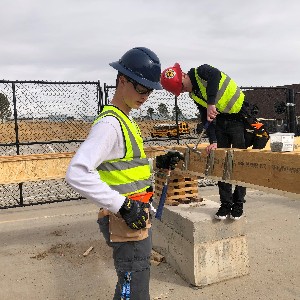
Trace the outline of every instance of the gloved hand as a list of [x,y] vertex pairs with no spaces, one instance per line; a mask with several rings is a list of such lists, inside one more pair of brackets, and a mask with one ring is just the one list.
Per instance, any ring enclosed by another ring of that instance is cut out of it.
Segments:
[[255,135],[253,141],[253,149],[263,149],[266,145],[269,139],[269,134],[267,130],[265,129],[263,124],[258,128],[254,125],[251,126],[254,128],[254,133]]
[[269,139],[269,134],[267,130],[265,129],[263,124],[258,122],[254,122],[250,124],[246,123],[245,132],[245,142],[246,148],[252,146],[253,149],[263,149],[266,145]]
[[166,153],[167,154],[161,155],[156,157],[156,167],[162,169],[169,169],[174,170],[179,161],[184,159],[184,158],[183,154],[178,151],[174,150],[171,150]]
[[126,198],[122,206],[119,211],[120,214],[125,221],[128,227],[138,230],[146,227],[146,222],[148,218],[148,215],[144,209],[150,205],[139,201],[133,200]]

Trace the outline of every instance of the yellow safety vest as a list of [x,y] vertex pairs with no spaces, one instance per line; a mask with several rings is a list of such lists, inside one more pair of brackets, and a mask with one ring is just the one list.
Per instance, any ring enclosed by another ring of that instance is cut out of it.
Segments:
[[[229,113],[231,114],[239,112],[241,108],[244,101],[245,96],[244,94],[233,80],[229,76],[222,72],[221,73],[221,79],[219,83],[219,89],[216,98],[216,107],[220,113]],[[192,99],[197,103],[207,108],[207,92],[206,94],[207,81],[204,80],[198,75],[196,67],[195,69],[195,76],[201,93],[203,98],[197,97],[192,91],[191,95]]]
[[151,184],[150,176],[151,175],[149,162],[144,151],[143,142],[140,130],[136,122],[132,121],[120,110],[117,107],[109,105],[110,106],[105,106],[94,123],[95,124],[104,117],[111,116],[117,118],[121,126],[125,143],[125,156],[122,158],[102,162],[97,168],[100,178],[105,182],[113,189],[125,196],[145,191]]

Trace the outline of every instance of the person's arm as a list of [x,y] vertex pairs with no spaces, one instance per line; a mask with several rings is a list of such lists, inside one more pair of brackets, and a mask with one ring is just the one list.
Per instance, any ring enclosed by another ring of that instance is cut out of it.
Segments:
[[113,117],[105,117],[92,127],[90,132],[86,140],[81,145],[72,159],[68,168],[66,176],[66,180],[74,189],[76,191],[84,197],[94,202],[99,206],[108,210],[114,213],[117,213],[125,201],[125,197],[112,189],[104,182],[100,178],[97,168],[103,161],[119,158],[124,156],[124,143],[120,125],[117,119]]
[[207,64],[204,64],[197,68],[197,72],[199,76],[207,82],[206,92],[207,94],[207,119],[208,121],[212,121],[216,116],[218,114],[217,110],[215,106],[216,102],[216,98],[219,88],[219,83],[221,79],[221,73],[218,69],[211,66]]

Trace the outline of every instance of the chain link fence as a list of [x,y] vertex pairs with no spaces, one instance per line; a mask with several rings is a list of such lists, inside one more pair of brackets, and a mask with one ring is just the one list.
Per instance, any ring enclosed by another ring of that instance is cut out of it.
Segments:
[[[153,91],[147,100],[139,110],[132,113],[141,128],[144,141],[147,145],[160,145],[185,144],[194,143],[198,136],[201,126],[200,116],[196,105],[187,93],[182,94],[177,98],[165,91]],[[300,90],[297,94],[293,89],[286,87],[241,87],[246,96],[246,100],[250,105],[256,118],[262,121],[270,133],[279,132],[294,132],[296,136],[300,134],[298,125],[300,120]],[[166,134],[156,138],[150,136],[158,125],[176,124],[177,127],[182,121],[187,122],[189,127],[189,134],[177,134],[171,137]],[[115,88],[114,86],[104,86],[104,93],[105,103],[109,103],[113,96]]]
[[[145,103],[137,110],[132,110],[131,115],[137,122],[141,130],[145,146],[169,146],[177,144],[193,144],[198,137],[196,131],[197,124],[200,122],[198,110],[193,101],[185,94],[181,95],[180,97],[176,98],[170,93],[164,90],[154,90],[150,95]],[[115,86],[108,86],[104,85],[104,101],[106,104],[110,102],[115,92]],[[186,122],[188,126],[188,129],[178,134],[176,128],[182,122]],[[153,133],[157,133],[156,137]],[[160,132],[158,133],[157,127]]]
[[[0,126],[0,155],[19,155],[53,153],[70,152],[75,151],[86,137],[93,121],[99,113],[103,98],[103,93],[99,82],[56,82],[34,81],[0,81],[0,95],[5,95],[0,98],[1,121]],[[17,184],[0,185],[0,208],[5,208],[54,202],[66,200],[78,199],[81,197],[71,189],[64,180],[50,180],[38,182],[29,182]]]
[[[102,106],[109,103],[114,96],[115,86],[104,85],[104,96],[99,82],[55,82],[33,81],[0,81],[0,95],[5,95],[6,100],[1,96],[0,101],[1,120],[0,127],[0,155],[8,155],[33,154],[75,151],[86,137],[94,120],[98,114]],[[153,92],[139,110],[132,110],[132,116],[140,126],[145,146],[164,146],[194,144],[198,139],[200,118],[197,107],[187,93],[181,95],[177,98],[164,90]],[[300,135],[300,91],[285,87],[272,88],[266,87],[242,87],[248,102],[256,108],[257,118],[262,119],[270,132],[294,132]],[[5,185],[0,185],[0,208],[6,208],[80,199],[80,196],[69,187],[64,180],[49,180],[40,182]],[[188,126],[188,131],[179,131],[179,124],[185,122]],[[162,128],[161,136],[153,135]],[[174,135],[174,124],[176,129]]]

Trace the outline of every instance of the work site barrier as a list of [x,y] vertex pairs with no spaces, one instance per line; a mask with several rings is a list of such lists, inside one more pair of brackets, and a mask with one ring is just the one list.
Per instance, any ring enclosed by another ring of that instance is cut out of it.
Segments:
[[[0,155],[5,156],[72,152],[76,150],[87,135],[94,120],[102,106],[110,102],[116,87],[104,84],[104,96],[99,82],[56,82],[34,81],[0,81],[0,94],[6,95],[8,106],[1,96],[0,108],[2,120],[0,134]],[[138,110],[133,110],[132,115],[140,126],[145,146],[166,146],[192,144],[198,139],[198,134],[201,129],[200,117],[196,106],[186,93],[177,98],[164,90],[162,91],[153,91],[142,107]],[[275,88],[251,87],[243,88],[250,103],[258,107],[257,117],[264,119],[270,131],[294,132],[298,135],[297,129],[300,113],[300,91],[284,87]],[[0,184],[0,208],[6,208],[79,199],[82,198],[70,188],[63,179],[46,179],[35,182],[24,182],[13,184]],[[153,137],[152,133],[157,125],[166,124],[179,126],[179,123],[185,121],[188,125],[189,131],[182,134],[177,130],[177,135],[170,134],[160,137]]]
[[291,88],[285,87],[241,87],[246,96],[246,100],[255,114],[255,116],[263,122],[266,128],[270,133],[279,132],[286,132],[295,133],[296,136],[300,134],[300,127],[299,123],[300,111],[300,85],[298,86],[299,92]]
[[[102,104],[102,89],[99,81],[93,82],[58,82],[36,81],[7,81],[1,80],[0,85],[0,156],[7,156],[55,153],[75,151],[86,137],[92,122],[97,115]],[[0,185],[0,208],[4,208],[46,203],[66,200],[79,199],[79,195],[70,188],[62,178],[55,180],[47,180],[36,182],[23,182],[16,184]]]

